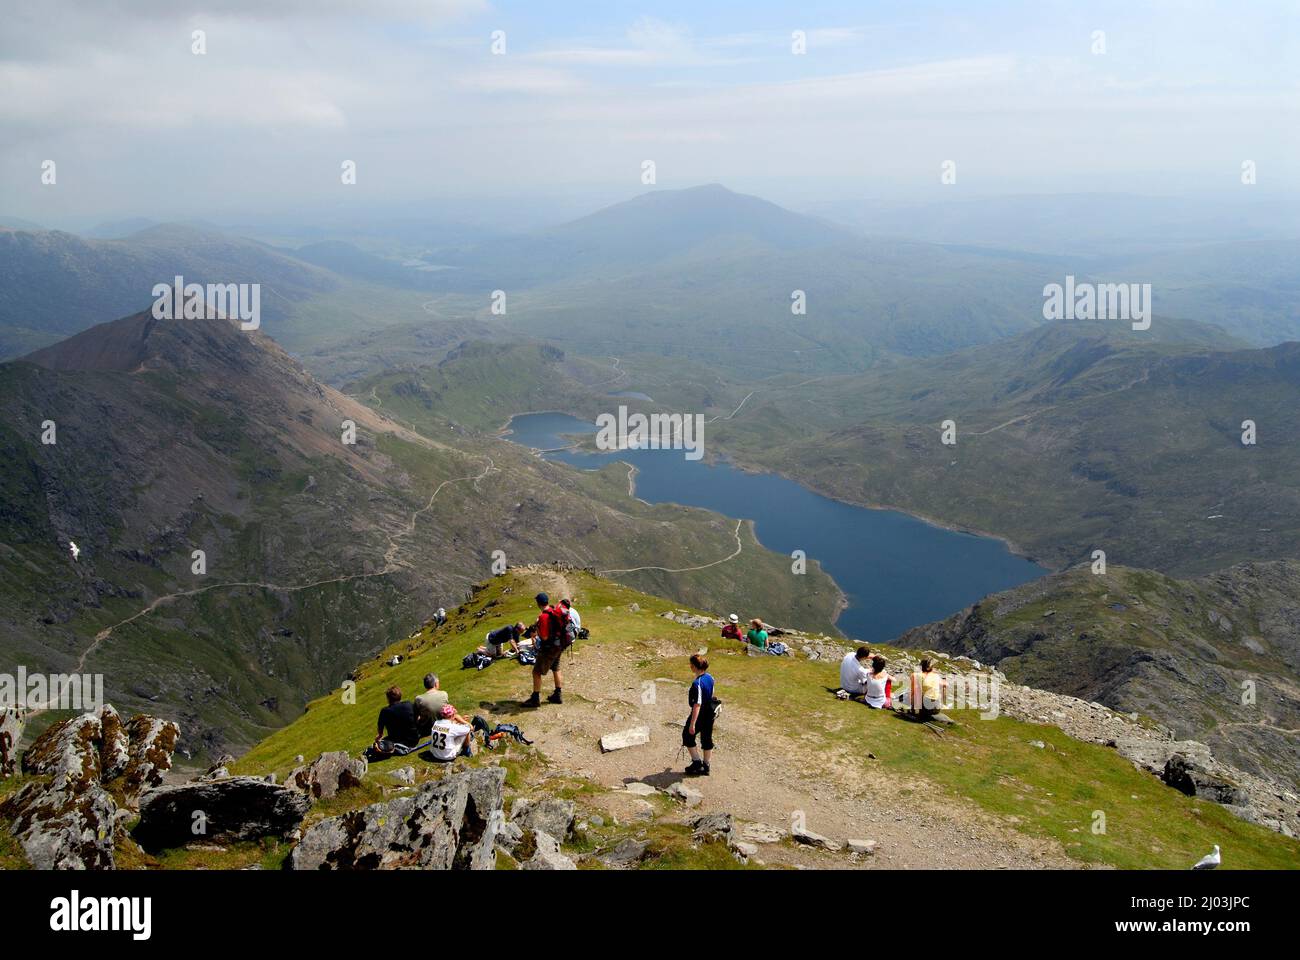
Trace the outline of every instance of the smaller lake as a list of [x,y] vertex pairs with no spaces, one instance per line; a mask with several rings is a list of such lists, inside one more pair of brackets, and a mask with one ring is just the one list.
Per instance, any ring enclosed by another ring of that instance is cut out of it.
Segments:
[[[669,502],[708,509],[728,516],[753,520],[758,538],[767,549],[788,555],[797,548],[818,561],[845,593],[849,605],[837,622],[847,636],[870,642],[888,641],[909,628],[948,616],[987,595],[1038,578],[1049,571],[1010,552],[1002,541],[940,528],[903,513],[853,506],[821,496],[793,481],[776,475],[747,473],[729,465],[686,460],[680,450],[628,450],[605,454],[556,449],[566,446],[564,435],[593,434],[596,426],[565,414],[539,413],[516,416],[511,422],[508,439],[547,452],[547,458],[591,470],[621,460],[637,468],[636,495],[650,503]],[[765,611],[736,611],[743,618],[773,616]],[[653,564],[656,558],[644,557],[638,563]]]

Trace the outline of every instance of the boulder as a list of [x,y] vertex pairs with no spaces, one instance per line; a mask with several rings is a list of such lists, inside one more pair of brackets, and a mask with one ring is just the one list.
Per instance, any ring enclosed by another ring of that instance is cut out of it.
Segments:
[[1162,776],[1169,759],[1176,754],[1183,754],[1201,766],[1208,765],[1211,757],[1209,746],[1195,741],[1169,741],[1131,736],[1117,738],[1107,744],[1114,746],[1119,753],[1140,768],[1157,775]]
[[134,832],[135,839],[147,849],[162,849],[199,841],[226,843],[272,837],[287,839],[301,823],[310,806],[310,800],[299,790],[269,783],[257,777],[240,776],[216,781],[198,781],[181,785],[160,787],[145,794],[140,804],[140,820]]
[[600,739],[600,749],[605,753],[649,743],[650,739],[650,728],[646,726],[639,726],[625,730],[604,735]]
[[164,776],[172,767],[173,754],[180,735],[179,725],[173,721],[165,720],[146,715],[136,715],[126,723],[125,728],[128,743],[126,763],[118,783],[114,785],[114,791],[128,807],[136,807],[143,793],[162,785]]
[[695,818],[692,822],[694,840],[703,842],[716,841],[730,842],[733,838],[734,832],[734,826],[732,816],[728,813],[710,813]]
[[[494,869],[497,836],[504,824],[503,807],[504,769],[494,767],[463,771],[423,785],[417,793],[324,820],[307,829],[288,859],[291,869]],[[521,846],[530,834],[525,834],[518,842]]]
[[544,831],[526,832],[519,849],[529,849],[531,853],[520,865],[520,870],[577,870],[576,864],[561,852],[559,841]]
[[17,753],[24,725],[18,708],[6,707],[0,709],[0,779],[5,779],[14,775],[18,768],[18,758]]
[[688,808],[698,806],[703,800],[703,795],[698,791],[680,782],[676,782],[670,786],[666,792],[671,796],[683,802]]
[[645,856],[649,845],[647,841],[631,838],[627,838],[622,841],[611,851],[599,855],[598,859],[610,868],[623,869],[629,868],[640,862]]
[[514,802],[511,812],[511,822],[516,823],[524,830],[541,831],[562,842],[572,834],[577,807],[573,801],[553,798],[546,798],[539,801],[520,797]]
[[171,767],[172,755],[179,737],[179,727],[176,723],[138,714],[125,724],[111,705],[103,705],[98,712],[84,714],[54,724],[23,754],[22,765],[25,774],[50,776],[53,788],[80,790],[92,782],[101,783],[124,805],[134,809],[143,791],[161,785],[163,774]]
[[747,824],[742,829],[741,834],[744,839],[752,842],[766,844],[779,842],[783,838],[783,834],[775,828],[763,823],[756,822]]
[[792,829],[791,834],[794,840],[801,844],[833,852],[840,851],[842,844],[814,832],[800,828]]
[[322,754],[309,765],[295,769],[286,777],[285,786],[300,790],[313,799],[322,799],[332,797],[342,790],[360,785],[368,770],[368,764],[365,758],[353,758],[345,750]]
[[524,830],[519,824],[512,822],[506,822],[499,827],[495,841],[498,848],[509,854],[513,855],[516,847],[523,838]]
[[847,846],[850,853],[854,855],[865,856],[871,856],[875,854],[877,847],[877,842],[872,840],[857,840],[851,839],[847,841]]
[[1236,806],[1248,804],[1249,798],[1245,791],[1232,782],[1207,770],[1194,759],[1184,754],[1176,754],[1169,758],[1161,775],[1161,779],[1170,786],[1190,796],[1206,799],[1220,804]]
[[34,869],[108,870],[114,868],[114,824],[118,808],[111,795],[95,780],[75,786],[60,787],[44,783],[31,782],[0,804],[0,815],[12,821],[11,832],[21,845],[27,860]]
[[624,790],[629,793],[642,797],[656,795],[659,791],[651,784],[639,781],[636,781],[625,784]]

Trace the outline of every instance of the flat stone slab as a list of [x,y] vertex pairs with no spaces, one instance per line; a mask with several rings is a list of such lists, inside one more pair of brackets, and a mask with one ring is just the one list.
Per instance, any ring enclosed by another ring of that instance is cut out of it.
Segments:
[[614,733],[605,734],[600,739],[600,745],[602,752],[611,752],[618,750],[646,744],[650,741],[650,726],[639,726]]

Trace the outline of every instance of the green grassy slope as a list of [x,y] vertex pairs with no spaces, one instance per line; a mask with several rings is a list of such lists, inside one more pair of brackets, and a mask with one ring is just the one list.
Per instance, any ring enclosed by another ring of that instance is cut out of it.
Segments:
[[[917,792],[973,803],[1008,829],[1056,840],[1080,863],[1124,867],[1187,867],[1213,842],[1233,852],[1232,864],[1242,868],[1293,868],[1300,864],[1300,843],[1243,822],[1211,803],[1191,800],[1136,769],[1111,749],[1071,740],[1053,727],[1024,724],[1004,718],[988,721],[957,711],[960,726],[941,739],[927,728],[835,700],[825,692],[837,680],[836,664],[795,659],[753,658],[716,653],[712,671],[727,702],[765,719],[759,729],[727,728],[727,737],[764,737],[767,722],[788,730],[781,718],[801,717],[800,763],[831,776],[836,764],[848,764]],[[511,572],[490,581],[438,631],[420,631],[360,666],[353,705],[338,690],[311,703],[303,717],[264,740],[235,764],[242,773],[287,772],[297,754],[309,756],[327,750],[361,751],[373,737],[374,718],[389,684],[416,691],[424,672],[438,672],[455,705],[473,711],[510,703],[527,692],[527,673],[507,662],[481,672],[459,671],[460,659],[487,626],[531,615],[534,580]],[[598,578],[569,571],[568,576],[593,636],[586,643],[621,657],[635,676],[688,679],[683,657],[662,658],[661,649],[696,648],[702,633],[658,617],[666,602]],[[1090,829],[1096,809],[1106,812],[1107,833],[1094,835]],[[387,667],[383,660],[397,652],[407,657],[398,667]],[[1033,739],[1046,741],[1048,750],[1029,745]],[[546,741],[536,747],[545,756]]]

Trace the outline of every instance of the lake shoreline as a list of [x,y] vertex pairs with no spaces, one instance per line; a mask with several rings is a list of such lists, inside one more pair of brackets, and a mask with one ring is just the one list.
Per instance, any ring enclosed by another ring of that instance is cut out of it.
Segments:
[[[992,593],[1057,572],[1057,568],[1042,563],[1005,536],[938,519],[925,514],[880,503],[868,503],[828,493],[785,470],[771,468],[724,456],[708,456],[701,462],[708,468],[731,470],[736,477],[746,476],[788,484],[810,497],[849,510],[848,528],[861,535],[860,521],[851,519],[853,510],[881,516],[879,521],[863,520],[867,525],[886,524],[885,529],[897,529],[896,524],[912,522],[933,532],[925,537],[957,536],[996,546],[999,555],[1035,569],[1033,574],[1015,573],[1010,567],[1002,577],[1010,582],[1004,587],[998,583],[999,574],[976,576],[971,591],[939,590],[950,594],[951,608],[925,599],[928,580],[910,581],[922,587],[909,587],[905,593],[914,600],[898,601],[878,595],[878,587],[867,587],[867,583],[878,583],[873,573],[843,567],[847,559],[842,548],[834,548],[823,557],[821,548],[815,550],[819,573],[830,581],[837,594],[829,620],[833,634],[846,639],[858,637],[867,642],[889,642],[910,628],[941,620]],[[553,454],[573,454],[556,458],[561,462],[591,456],[627,466],[628,495],[645,505],[668,503],[687,508],[704,509],[721,516],[733,517],[728,507],[747,502],[705,497],[702,501],[682,488],[665,490],[660,487],[664,478],[656,473],[656,501],[651,501],[639,496],[640,467],[631,461],[593,448],[592,434],[596,426],[581,416],[564,411],[552,410],[513,414],[498,431],[498,438],[530,447],[537,456],[549,460]],[[544,432],[525,431],[529,441],[517,441],[513,424],[524,416],[552,416],[567,421],[548,426]],[[751,537],[757,547],[781,556],[786,549],[774,550],[758,536],[757,521],[771,516],[763,511],[747,518]],[[965,561],[953,559],[952,563],[977,563],[984,546],[958,547],[954,557],[968,557]],[[825,563],[831,559],[856,587],[851,596]],[[920,607],[911,622],[897,615],[918,598]],[[927,559],[916,574],[925,579],[946,566],[931,567]],[[822,523],[818,537],[835,537],[839,528]],[[844,628],[841,621],[847,611],[855,611],[851,631]],[[882,603],[880,619],[866,613]],[[788,527],[777,534],[778,542],[789,539]],[[925,550],[923,544],[937,541],[922,539],[916,549]],[[769,502],[768,509],[783,510]],[[585,469],[580,463],[569,463],[579,469]]]

